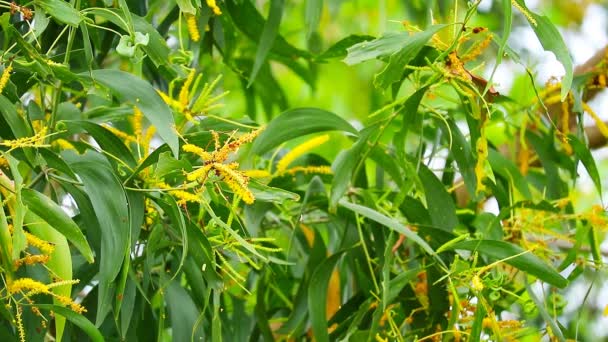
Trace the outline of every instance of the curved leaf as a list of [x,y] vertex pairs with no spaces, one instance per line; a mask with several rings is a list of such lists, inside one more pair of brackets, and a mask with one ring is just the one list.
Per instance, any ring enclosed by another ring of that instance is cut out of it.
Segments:
[[322,342],[329,341],[328,326],[326,314],[326,307],[328,284],[334,268],[336,264],[342,256],[344,251],[340,251],[323,261],[315,270],[310,280],[307,297],[308,299],[308,307],[310,314],[312,328],[316,341]]
[[81,253],[90,264],[94,261],[92,251],[84,235],[76,223],[64,212],[62,208],[46,196],[34,190],[28,189],[22,189],[21,193],[23,202],[27,205],[30,210],[45,221],[52,227],[68,239]]
[[528,274],[535,276],[541,280],[560,288],[564,288],[569,282],[550,266],[533,254],[528,252],[516,245],[507,242],[495,240],[470,240],[456,243],[448,248],[453,250],[460,249],[476,251],[493,259],[500,260],[504,260],[504,262],[513,266]]
[[252,153],[257,154],[262,154],[279,145],[284,142],[307,134],[326,131],[338,130],[357,134],[356,129],[346,121],[332,112],[316,108],[299,108],[286,111],[270,122],[258,138],[255,139],[252,148]]
[[60,306],[53,305],[47,304],[36,304],[36,307],[46,310],[52,310],[54,313],[64,317],[69,321],[80,328],[90,337],[93,342],[101,342],[106,341],[101,333],[85,316],[78,314],[73,311]]

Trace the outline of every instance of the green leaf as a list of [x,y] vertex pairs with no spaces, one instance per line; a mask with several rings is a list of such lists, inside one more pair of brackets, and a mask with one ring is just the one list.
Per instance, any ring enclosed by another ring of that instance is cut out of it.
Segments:
[[571,145],[576,156],[582,162],[593,182],[601,199],[602,197],[602,190],[601,179],[594,159],[588,147],[574,135],[568,135],[568,139],[570,144]]
[[196,321],[200,314],[188,292],[180,285],[179,281],[172,281],[166,289],[166,303],[168,308],[172,331],[172,341],[200,341],[207,340],[203,334],[201,329],[202,325],[198,325],[199,329],[194,330]]
[[453,200],[449,193],[446,191],[444,186],[431,170],[423,164],[420,165],[419,176],[424,188],[424,192],[428,209],[433,225],[438,228],[451,232],[458,224],[458,219],[456,215],[456,208]]
[[531,198],[531,193],[528,184],[528,182],[521,173],[517,167],[511,160],[507,159],[501,154],[495,150],[490,148],[488,151],[488,160],[491,166],[493,172],[508,180],[519,192],[523,196],[528,199]]
[[539,258],[530,252],[525,250],[518,246],[507,242],[495,240],[471,240],[467,241],[462,241],[451,245],[448,249],[456,250],[457,249],[476,251],[493,259],[502,260],[506,263],[526,273],[536,277],[543,281],[555,286],[559,288],[563,288],[568,285],[568,281],[550,266],[545,263]]
[[[250,39],[256,42],[259,42],[262,35],[263,28],[265,27],[265,20],[251,1],[246,1],[226,0],[225,5],[228,13],[232,19],[235,26],[246,36]],[[296,56],[308,57],[309,53],[296,48],[287,42],[281,35],[277,35],[272,45],[271,51],[276,54],[291,58],[298,57]]]
[[101,230],[101,251],[99,273],[99,304],[96,324],[103,322],[111,304],[111,287],[121,268],[125,254],[129,244],[130,227],[129,212],[125,190],[108,163],[102,155],[94,152],[88,152],[82,155],[77,155],[69,153],[65,153],[64,157],[73,170],[77,173],[84,185],[84,190],[90,199]]
[[367,35],[350,35],[340,40],[333,45],[320,55],[316,57],[316,60],[324,60],[336,58],[345,58],[347,55],[347,49],[354,45],[365,41],[369,41],[374,39],[375,37]]
[[76,223],[64,212],[62,208],[46,196],[34,190],[28,189],[22,189],[21,193],[23,202],[27,205],[29,210],[36,214],[69,240],[76,247],[89,263],[93,263],[93,253],[84,235]]
[[361,132],[358,140],[350,149],[341,151],[334,161],[332,168],[334,172],[334,176],[332,182],[330,198],[330,209],[334,209],[338,202],[346,192],[351,183],[353,173],[357,163],[361,162],[361,155],[365,146],[367,146],[367,142],[371,135],[377,131],[378,127],[375,125],[366,128]]
[[263,154],[273,148],[289,140],[304,135],[319,132],[337,130],[357,134],[356,129],[351,126],[348,122],[331,112],[316,108],[298,108],[286,111],[271,121],[261,134],[255,140],[252,147],[251,153],[258,154]]
[[306,0],[305,15],[306,39],[309,40],[314,32],[317,30],[321,17],[323,9],[323,0]]
[[256,201],[268,202],[279,203],[283,203],[287,200],[295,201],[299,201],[300,197],[298,194],[285,190],[278,188],[268,186],[254,181],[250,181],[249,186],[250,189],[254,195]]
[[565,74],[562,80],[561,95],[561,99],[563,102],[571,89],[573,78],[573,69],[572,60],[567,47],[561,35],[557,29],[549,19],[548,17],[539,15],[529,10],[523,0],[514,0],[528,13],[523,13],[528,19],[532,17],[533,21],[529,20],[530,25],[534,31],[544,49],[547,51],[553,52],[556,58],[563,66],[565,70]]
[[547,310],[543,301],[537,297],[530,285],[526,284],[526,289],[528,294],[536,306],[541,316],[545,321],[551,329],[551,333],[552,332],[559,342],[567,342],[557,322]]
[[176,0],[176,2],[179,8],[182,12],[194,15],[196,14],[196,9],[192,4],[191,0]]
[[42,304],[36,303],[36,307],[45,310],[53,311],[54,313],[64,317],[73,324],[77,326],[81,329],[90,337],[93,342],[101,342],[105,341],[104,337],[98,329],[83,315],[77,313],[73,311],[60,306],[47,304]]
[[21,115],[18,114],[16,109],[14,105],[7,98],[0,94],[0,113],[5,122],[7,123],[11,130],[14,138],[19,138],[26,137],[31,135],[30,129],[28,128]]
[[284,7],[284,0],[271,0],[268,19],[265,24],[262,34],[259,41],[252,73],[249,79],[248,87],[252,85],[262,65],[265,61],[267,56],[270,51],[277,36]]
[[391,55],[388,63],[384,69],[374,77],[374,85],[378,88],[383,89],[400,80],[405,68],[417,55],[426,44],[438,31],[447,26],[448,25],[434,25],[423,31],[407,37],[404,41],[400,42],[401,49],[397,52]]
[[37,0],[33,2],[45,10],[44,11],[58,21],[77,28],[79,24],[83,18],[78,11],[71,6],[70,3],[62,0]]
[[[110,131],[104,127],[94,123],[85,121],[63,121],[69,128],[74,127],[78,127],[88,132],[95,140],[102,150],[124,162],[130,167],[136,167],[137,163],[131,152],[125,145],[123,141],[117,137]],[[108,160],[112,163],[117,162],[114,158],[107,156]]]
[[354,212],[366,217],[391,229],[401,234],[419,246],[424,251],[435,258],[441,265],[445,266],[444,262],[438,256],[428,243],[421,238],[418,234],[399,222],[376,211],[370,208],[349,202],[345,200],[340,200],[340,205]]
[[127,102],[138,107],[144,115],[155,127],[161,138],[168,144],[176,158],[179,156],[179,146],[178,137],[175,131],[175,124],[172,113],[170,109],[148,82],[141,79],[133,75],[119,70],[103,69],[91,71],[91,75],[85,74],[79,74],[84,79],[92,79],[106,87],[122,102]]
[[340,251],[328,258],[318,265],[311,277],[308,292],[308,306],[311,322],[312,330],[314,334],[316,341],[323,342],[329,341],[328,328],[326,313],[326,306],[328,283],[334,268],[336,264],[342,256],[344,251]]

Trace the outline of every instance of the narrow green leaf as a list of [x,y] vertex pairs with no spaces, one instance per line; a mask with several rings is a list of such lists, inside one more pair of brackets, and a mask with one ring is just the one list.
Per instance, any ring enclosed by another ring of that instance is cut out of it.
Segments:
[[352,127],[349,123],[337,115],[331,112],[316,108],[299,108],[286,111],[271,121],[262,133],[255,140],[252,147],[251,153],[258,154],[263,154],[273,148],[288,140],[308,134],[325,131],[337,130],[357,134],[356,129]]
[[[124,162],[130,167],[135,167],[137,163],[131,152],[120,138],[116,137],[113,133],[104,127],[94,123],[86,121],[63,121],[67,126],[68,128],[75,127],[81,128],[90,134],[95,140],[102,150]],[[114,163],[117,161],[113,158],[108,156],[109,163]]]
[[314,32],[317,30],[321,17],[323,9],[323,0],[306,0],[305,15],[306,39],[309,40]]
[[552,318],[552,315],[548,311],[545,306],[542,300],[537,297],[530,285],[526,284],[526,289],[528,294],[532,300],[536,304],[536,308],[538,309],[541,316],[545,321],[551,329],[552,334],[556,337],[559,342],[567,342],[556,320]]
[[588,147],[574,135],[568,135],[569,142],[572,147],[574,152],[578,159],[582,162],[593,182],[601,199],[602,197],[602,188],[601,179],[594,159]]
[[199,316],[199,312],[187,291],[180,285],[179,281],[172,281],[165,290],[166,296],[166,303],[168,308],[172,331],[172,341],[200,341],[207,340],[204,335],[200,327],[194,331],[195,323]]
[[271,49],[276,37],[277,37],[278,32],[284,7],[284,0],[271,0],[268,19],[265,23],[263,31],[259,41],[252,73],[249,79],[248,88],[252,85],[262,65],[266,60],[266,58]]
[[84,185],[84,190],[90,199],[101,229],[101,251],[99,273],[100,280],[99,287],[99,304],[96,324],[101,324],[111,305],[111,289],[115,284],[113,283],[121,268],[125,254],[129,244],[130,227],[129,212],[126,196],[124,188],[105,158],[96,152],[88,152],[82,155],[77,155],[65,152],[64,157],[73,170],[77,173]]
[[41,218],[60,233],[66,237],[76,247],[89,263],[93,263],[93,253],[84,235],[76,223],[64,212],[62,208],[46,196],[34,190],[28,189],[23,189],[21,193],[24,204],[26,204],[30,210]]
[[127,102],[139,108],[147,119],[154,125],[161,138],[168,144],[177,159],[179,152],[179,146],[178,137],[175,131],[175,122],[171,110],[152,87],[149,83],[131,74],[118,70],[102,69],[91,71],[91,77],[87,74],[80,74],[81,78],[99,83],[111,90],[114,95],[122,102]]
[[326,313],[326,306],[328,283],[334,268],[336,264],[342,256],[345,251],[340,251],[323,261],[315,270],[310,280],[308,291],[308,306],[311,322],[312,330],[314,334],[316,341],[321,342],[329,341],[328,327]]
[[83,18],[78,11],[71,6],[70,3],[62,0],[35,0],[34,3],[44,9],[46,13],[47,13],[55,19],[60,22],[77,28],[79,24]]
[[83,315],[77,313],[73,311],[60,306],[48,304],[40,304],[36,303],[36,307],[45,310],[53,311],[54,313],[64,317],[73,324],[77,326],[90,337],[93,342],[101,342],[105,341],[105,339],[99,330]]
[[426,241],[423,240],[418,234],[399,222],[376,211],[370,208],[349,202],[345,200],[340,200],[340,205],[350,210],[381,224],[405,236],[420,247],[424,251],[435,258],[441,265],[445,266],[444,262],[439,257]]
[[455,250],[458,249],[476,251],[493,259],[501,260],[526,273],[536,277],[543,281],[560,288],[563,288],[568,285],[568,281],[550,266],[543,262],[540,258],[516,245],[507,242],[495,240],[471,240],[464,241],[451,245],[449,249]]
[[488,160],[491,166],[493,172],[509,181],[519,192],[523,196],[528,199],[531,198],[531,193],[527,181],[513,162],[505,157],[495,150],[490,148],[488,151]]
[[424,191],[427,205],[431,220],[434,226],[443,230],[450,232],[458,225],[458,219],[456,215],[456,208],[453,200],[449,193],[446,190],[443,184],[424,164],[420,164],[419,177],[424,187]]
[[387,65],[382,71],[375,76],[374,80],[374,84],[377,88],[384,89],[401,79],[405,67],[412,61],[431,38],[439,31],[449,25],[434,25],[423,31],[407,37],[399,46],[402,49],[391,55]]
[[557,29],[549,19],[548,17],[539,15],[529,10],[524,0],[514,0],[528,13],[524,13],[544,49],[547,51],[553,52],[556,58],[563,66],[565,70],[565,74],[562,80],[561,96],[563,102],[571,89],[573,78],[573,69],[572,60],[567,47],[561,35]]
[[0,94],[0,114],[9,127],[12,132],[14,138],[20,138],[29,136],[32,134],[30,130],[23,119],[23,117],[17,113],[15,106],[4,96]]
[[367,35],[350,35],[340,40],[330,47],[327,50],[316,57],[316,60],[324,60],[336,58],[345,58],[347,55],[347,49],[354,45],[362,42],[369,41],[375,39],[375,37]]
[[268,202],[279,203],[283,203],[287,200],[295,201],[299,201],[300,197],[298,194],[285,190],[278,188],[272,187],[253,181],[248,184],[250,189],[254,195],[256,201]]
[[350,149],[341,151],[334,161],[332,167],[334,174],[332,182],[330,198],[330,209],[334,209],[338,202],[346,192],[351,183],[354,170],[358,162],[366,162],[361,160],[360,159],[364,148],[367,144],[368,140],[373,133],[377,131],[378,127],[376,125],[365,128],[361,133],[358,140]]

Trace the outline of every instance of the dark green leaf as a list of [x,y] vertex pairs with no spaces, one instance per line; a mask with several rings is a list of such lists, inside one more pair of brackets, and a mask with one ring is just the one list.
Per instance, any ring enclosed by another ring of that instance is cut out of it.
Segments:
[[78,225],[64,212],[62,208],[46,196],[34,190],[28,189],[22,189],[21,193],[24,204],[33,212],[45,221],[68,239],[82,254],[88,262],[93,263],[93,254],[89,245]]
[[270,9],[268,19],[265,24],[258,46],[252,73],[249,79],[248,88],[253,83],[262,65],[265,61],[267,56],[270,51],[278,33],[284,6],[284,0],[271,0],[270,5]]
[[79,12],[70,5],[70,3],[62,0],[35,0],[34,3],[44,9],[46,13],[47,13],[59,22],[67,24],[74,27],[77,27],[82,19],[82,17]]
[[303,135],[319,132],[337,130],[357,134],[356,129],[351,126],[348,122],[335,114],[318,108],[298,108],[286,111],[270,122],[263,132],[255,140],[252,147],[251,153],[258,154],[263,154],[275,147],[287,141]]
[[420,164],[419,177],[424,187],[424,191],[427,205],[431,220],[435,227],[451,232],[458,224],[458,219],[456,215],[456,208],[453,200],[449,193],[446,191],[444,186],[438,178],[424,165]]
[[568,285],[568,281],[547,264],[530,252],[525,250],[518,246],[507,242],[494,240],[471,240],[458,242],[448,248],[451,249],[460,249],[476,251],[493,259],[501,260],[526,273],[536,277],[543,281],[560,288],[563,288]]
[[308,306],[311,322],[312,330],[314,334],[316,341],[323,342],[329,341],[328,328],[326,313],[326,305],[328,284],[334,268],[336,264],[342,256],[343,251],[331,256],[318,265],[311,277],[308,292]]
[[602,190],[601,179],[594,159],[588,147],[574,135],[569,135],[568,137],[570,145],[571,145],[575,154],[581,161],[585,167],[595,186],[601,198],[602,196]]
[[97,342],[101,342],[105,341],[105,339],[98,329],[84,316],[64,307],[58,306],[57,305],[43,304],[36,303],[35,306],[41,309],[46,310],[52,310],[54,313],[64,317],[73,324],[77,326],[81,329],[90,337],[92,341]]

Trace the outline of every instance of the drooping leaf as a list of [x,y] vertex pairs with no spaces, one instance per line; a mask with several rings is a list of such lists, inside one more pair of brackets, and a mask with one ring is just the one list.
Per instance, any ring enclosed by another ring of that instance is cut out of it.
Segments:
[[262,65],[266,60],[267,55],[268,55],[277,36],[283,12],[284,4],[284,0],[271,0],[270,5],[270,9],[268,19],[265,24],[262,34],[259,41],[252,73],[249,79],[248,87],[252,85]]
[[262,133],[255,140],[252,147],[251,153],[261,155],[284,142],[304,135],[319,132],[337,130],[357,134],[356,129],[345,120],[333,113],[317,108],[296,108],[284,112],[269,123]]
[[456,215],[456,208],[453,200],[439,179],[425,165],[420,165],[419,176],[423,185],[428,209],[433,225],[441,229],[451,232],[458,224],[458,219]]
[[462,249],[472,251],[476,251],[495,260],[501,260],[526,273],[536,277],[543,281],[560,288],[563,288],[568,285],[568,281],[547,264],[530,252],[525,250],[518,246],[504,241],[492,240],[470,240],[458,242],[450,246],[449,249]]
[[88,262],[93,263],[93,253],[84,235],[76,223],[66,214],[62,208],[46,196],[34,190],[28,189],[22,189],[21,194],[24,204],[33,212],[64,236],[78,249]]
[[93,323],[88,320],[84,315],[78,314],[71,310],[60,306],[47,304],[38,304],[37,302],[36,306],[44,310],[52,310],[56,314],[64,317],[73,324],[77,326],[81,329],[90,337],[93,342],[101,342],[105,341],[105,339],[99,330],[98,330]]
[[44,9],[45,12],[58,21],[69,25],[77,28],[79,24],[83,18],[79,12],[71,6],[69,2],[64,1],[60,0],[35,0],[34,3]]
[[343,255],[343,251],[334,254],[322,262],[315,270],[311,278],[308,291],[308,307],[310,315],[312,328],[316,341],[323,342],[329,341],[329,339],[326,312],[326,305],[328,284],[334,268],[336,264]]
[[84,191],[88,196],[94,209],[101,231],[101,251],[99,271],[99,301],[96,325],[101,324],[109,310],[112,300],[110,299],[111,289],[115,284],[113,283],[121,268],[126,251],[129,245],[130,228],[129,211],[124,188],[105,158],[100,154],[90,151],[82,155],[64,154],[65,159],[84,184]]
[[575,136],[570,134],[568,137],[569,142],[572,147],[574,152],[583,164],[592,180],[601,198],[602,196],[602,187],[600,175],[594,159],[588,147]]

